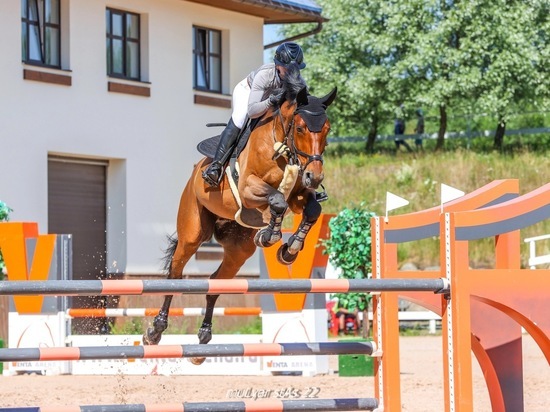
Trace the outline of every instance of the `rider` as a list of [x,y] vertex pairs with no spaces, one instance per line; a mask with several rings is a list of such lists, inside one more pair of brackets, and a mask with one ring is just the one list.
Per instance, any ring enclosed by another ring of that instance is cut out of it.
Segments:
[[203,172],[202,177],[212,187],[217,187],[223,175],[222,170],[226,155],[237,139],[244,124],[247,116],[252,119],[260,117],[281,99],[282,94],[273,94],[274,91],[282,86],[282,80],[285,76],[288,65],[294,62],[298,65],[299,69],[303,69],[306,65],[303,61],[303,51],[298,44],[291,42],[284,42],[277,48],[274,57],[274,63],[265,64],[249,74],[248,76],[235,86],[232,97],[233,109],[232,115],[225,129],[221,134],[219,143],[213,160]]

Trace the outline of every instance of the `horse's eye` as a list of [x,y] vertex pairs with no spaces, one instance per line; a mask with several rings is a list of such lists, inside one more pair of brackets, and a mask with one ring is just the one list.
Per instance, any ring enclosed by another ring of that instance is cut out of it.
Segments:
[[297,126],[297,131],[298,133],[303,134],[305,131],[304,127],[300,126]]

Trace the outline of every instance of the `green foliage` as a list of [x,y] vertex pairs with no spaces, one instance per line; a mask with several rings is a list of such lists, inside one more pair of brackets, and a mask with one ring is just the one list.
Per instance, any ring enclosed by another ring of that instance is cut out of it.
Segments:
[[111,334],[116,335],[140,335],[144,333],[145,329],[141,320],[142,319],[134,318],[127,321],[122,324],[118,323],[119,324],[110,323],[110,330]]
[[[338,86],[338,97],[330,109],[332,129],[336,135],[365,135],[376,128],[380,117],[388,117],[392,115],[394,104],[398,97],[389,85],[392,74],[391,46],[383,27],[387,17],[380,7],[379,2],[365,2],[361,0],[322,0],[318,2],[323,8],[323,14],[329,18],[329,22],[325,23],[320,34],[301,40],[308,68],[302,72],[312,93],[319,95],[326,93],[332,86]],[[303,31],[303,27],[285,27],[285,36]]]
[[426,325],[426,322],[405,322],[408,324],[405,326],[400,325],[399,332],[400,336],[407,336],[411,337],[416,336],[440,336],[442,332],[436,332],[435,335],[430,333],[429,330],[428,325]]
[[[372,265],[371,258],[371,227],[370,220],[376,214],[365,209],[365,204],[361,203],[359,207],[345,208],[329,221],[330,237],[322,242],[333,266],[341,270],[341,277],[345,279],[365,279],[370,277]],[[339,294],[332,295],[339,299],[339,305],[350,310],[365,310],[370,300],[370,295],[363,293],[353,293]]]
[[[308,67],[302,72],[313,94],[326,93],[332,86],[338,86],[338,97],[330,109],[333,134],[341,136],[367,136],[367,153],[373,152],[375,134],[392,134],[392,122],[401,103],[408,121],[406,133],[412,133],[415,109],[422,108],[425,113],[427,133],[438,133],[442,144],[446,130],[496,130],[498,124],[506,125],[512,121],[513,113],[526,110],[543,111],[550,107],[550,89],[547,84],[550,74],[550,3],[541,0],[506,2],[499,0],[444,1],[404,0],[397,2],[382,0],[317,0],[328,20],[318,34],[300,40]],[[311,27],[302,25],[284,25],[283,38],[307,31]],[[540,118],[524,122],[523,127],[540,127]],[[484,118],[475,117],[484,113]]]
[[243,325],[227,331],[219,332],[225,334],[262,334],[262,320],[259,316],[253,320]]
[[9,221],[9,213],[13,211],[12,209],[7,206],[4,202],[0,201],[0,222],[5,221]]
[[[7,206],[4,202],[0,201],[0,222],[7,221],[9,221],[9,213],[13,211],[12,209]],[[0,251],[0,280],[2,280],[4,276],[5,266],[5,264],[2,256],[1,249]]]

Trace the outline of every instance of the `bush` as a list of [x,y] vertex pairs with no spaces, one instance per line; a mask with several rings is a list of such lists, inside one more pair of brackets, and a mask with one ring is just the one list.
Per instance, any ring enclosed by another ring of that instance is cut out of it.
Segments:
[[[340,278],[349,279],[365,279],[370,277],[372,265],[371,258],[371,226],[370,221],[376,214],[365,209],[363,202],[357,207],[345,208],[329,221],[330,238],[322,242],[325,249],[325,253],[329,255],[329,259],[332,265],[341,270]],[[351,310],[357,309],[361,311],[367,310],[370,299],[370,295],[366,293],[339,293],[332,295],[339,299],[340,305]]]
[[[13,210],[7,206],[4,202],[0,201],[0,222],[7,221],[9,221],[9,213]],[[3,280],[5,273],[5,266],[1,251],[0,249],[0,280]]]

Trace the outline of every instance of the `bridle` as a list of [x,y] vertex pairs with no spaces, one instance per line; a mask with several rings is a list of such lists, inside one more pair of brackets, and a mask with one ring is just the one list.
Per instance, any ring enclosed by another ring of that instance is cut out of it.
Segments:
[[[291,120],[287,126],[284,125],[284,118],[279,107],[278,112],[278,116],[284,132],[284,138],[281,146],[276,151],[272,158],[274,160],[284,155],[290,165],[298,165],[299,167],[300,174],[302,174],[309,164],[315,161],[319,161],[322,165],[324,163],[322,154],[309,154],[297,148],[294,137],[295,133],[295,116],[304,113],[313,116],[325,114],[325,110],[311,111],[304,108],[298,108],[293,112]],[[273,137],[275,141],[277,141],[276,136],[276,122],[273,122]],[[299,156],[307,159],[305,164],[301,163]]]

